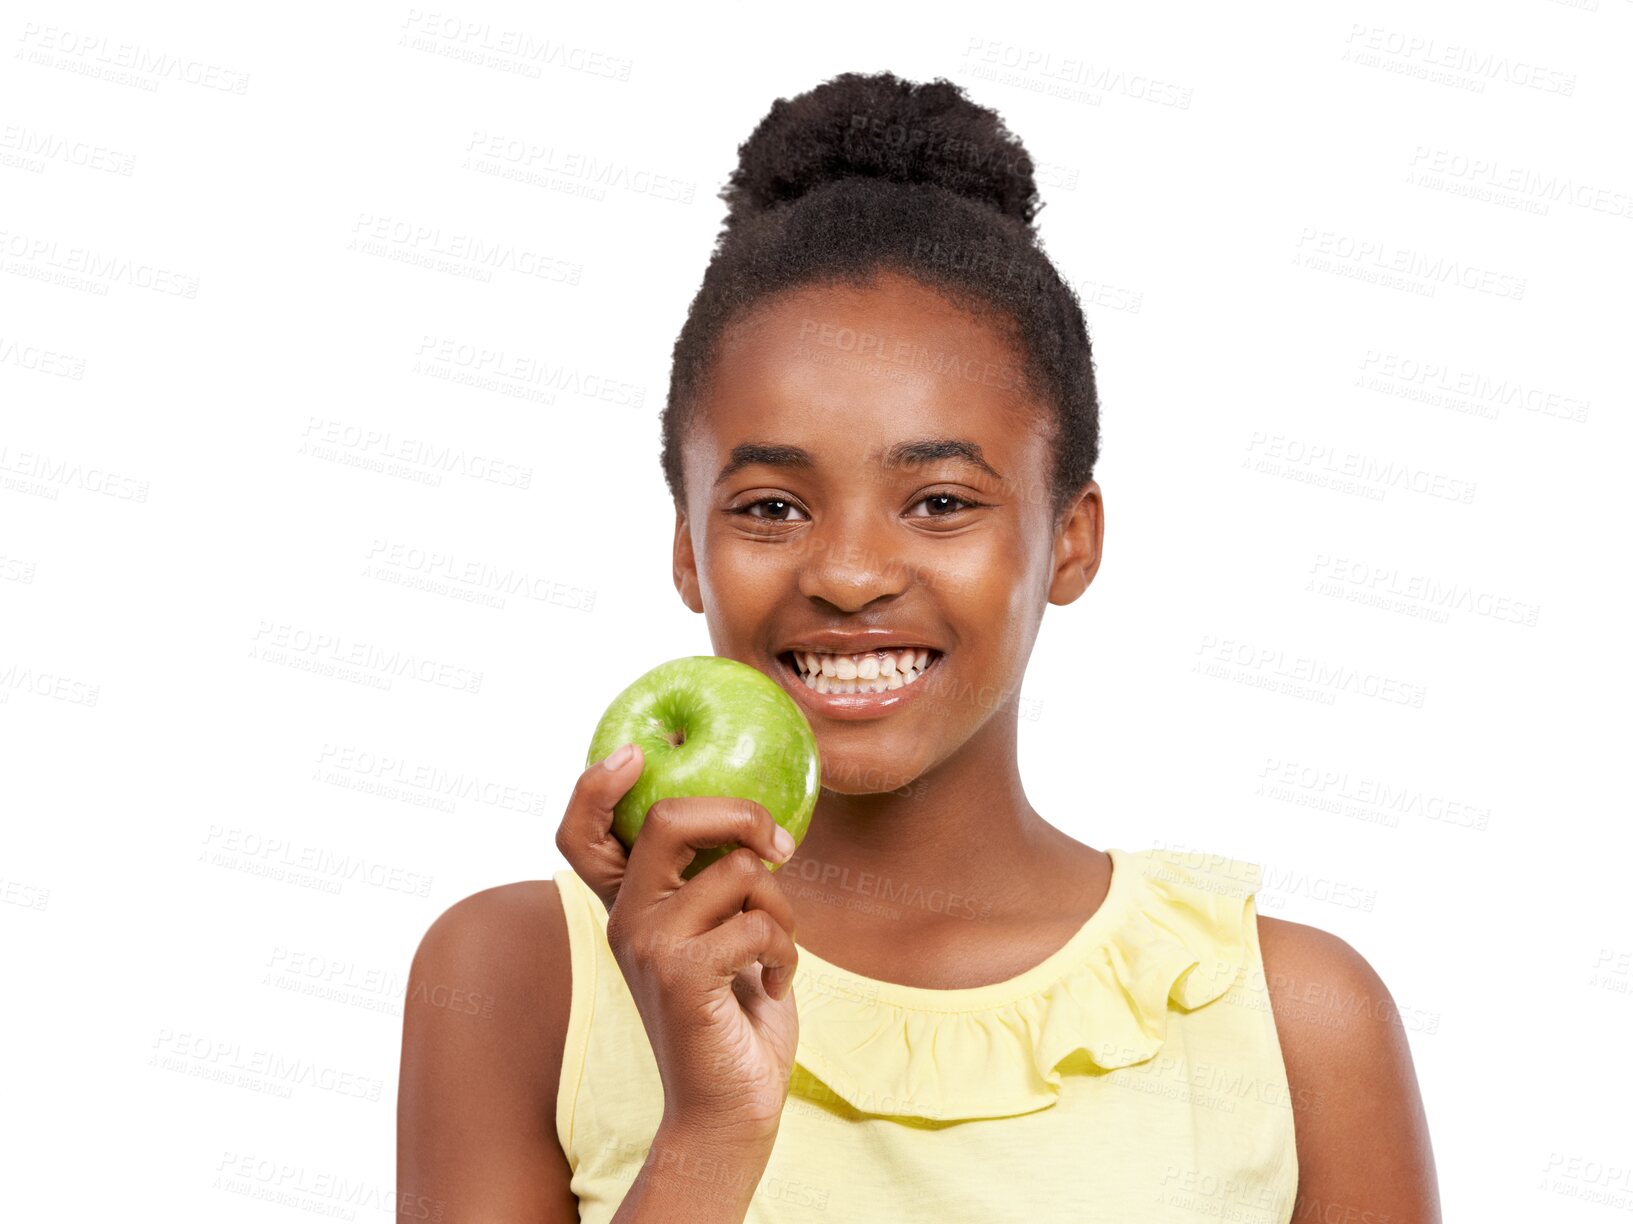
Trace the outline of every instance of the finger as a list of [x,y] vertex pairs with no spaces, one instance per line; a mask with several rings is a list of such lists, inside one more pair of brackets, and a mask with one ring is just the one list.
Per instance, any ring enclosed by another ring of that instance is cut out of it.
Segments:
[[620,893],[638,899],[641,910],[674,893],[685,881],[681,873],[699,850],[732,843],[755,851],[760,857],[781,863],[787,856],[778,849],[773,838],[779,828],[763,806],[751,800],[718,796],[687,796],[660,799],[650,806],[630,854]]
[[797,966],[798,952],[792,936],[763,909],[751,909],[730,918],[709,934],[700,937],[694,942],[705,950],[704,963],[720,980],[731,980],[742,970],[757,962],[762,966],[761,983],[767,995],[774,999],[784,998]]
[[[614,806],[639,779],[645,762],[641,748],[631,743],[588,766],[578,778],[556,835],[556,846],[578,876],[599,895],[610,911],[627,871],[628,855],[611,830]],[[625,757],[611,770],[605,764],[617,758],[622,751]]]
[[669,912],[666,922],[689,937],[707,934],[738,913],[755,908],[765,910],[790,936],[795,933],[793,906],[768,869],[752,850],[740,847],[706,868],[679,890],[664,906]]

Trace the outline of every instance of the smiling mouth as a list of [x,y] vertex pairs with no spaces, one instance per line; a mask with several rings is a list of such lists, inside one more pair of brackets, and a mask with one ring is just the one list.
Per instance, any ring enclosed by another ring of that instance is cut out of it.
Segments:
[[786,651],[776,657],[807,689],[820,694],[876,694],[904,688],[915,683],[940,660],[943,652],[927,647],[882,650],[843,655],[804,651]]

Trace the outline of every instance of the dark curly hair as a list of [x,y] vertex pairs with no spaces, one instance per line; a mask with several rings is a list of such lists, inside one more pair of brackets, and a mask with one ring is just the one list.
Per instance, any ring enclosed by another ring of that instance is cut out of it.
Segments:
[[685,502],[680,448],[701,399],[723,334],[778,292],[815,283],[868,284],[881,269],[903,273],[995,326],[1022,356],[1024,388],[1052,415],[1050,438],[1055,460],[1048,493],[1057,526],[1075,494],[1092,478],[1099,451],[1098,404],[1089,336],[1079,300],[1046,255],[1031,222],[1040,208],[1031,158],[995,112],[970,100],[959,87],[941,78],[921,85],[886,73],[840,75],[792,99],[778,99],[739,150],[739,165],[720,194],[729,208],[710,263],[675,344],[668,401],[662,413],[662,469],[677,507]]

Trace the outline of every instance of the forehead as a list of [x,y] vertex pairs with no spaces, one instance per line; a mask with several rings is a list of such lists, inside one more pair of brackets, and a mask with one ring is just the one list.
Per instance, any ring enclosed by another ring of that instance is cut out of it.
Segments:
[[840,463],[876,462],[887,445],[906,437],[953,436],[975,440],[998,470],[1009,475],[1025,463],[1020,452],[1040,444],[1038,407],[1025,384],[1021,354],[997,322],[975,315],[934,290],[898,273],[882,272],[866,287],[846,284],[801,287],[770,299],[723,337],[694,429],[706,489],[730,448],[747,439],[798,445]]

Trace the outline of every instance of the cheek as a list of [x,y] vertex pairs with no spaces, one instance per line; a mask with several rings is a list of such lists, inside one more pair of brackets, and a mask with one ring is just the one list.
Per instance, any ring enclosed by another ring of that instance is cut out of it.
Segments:
[[986,625],[1001,631],[998,621],[1006,619],[1017,599],[1024,606],[1024,577],[1016,568],[1025,561],[1025,542],[1010,531],[980,531],[939,542],[919,555],[915,576],[940,599],[945,599],[961,620]]
[[708,602],[731,614],[777,599],[798,574],[798,562],[793,550],[768,548],[743,541],[727,539],[714,542],[698,560],[700,580]]

